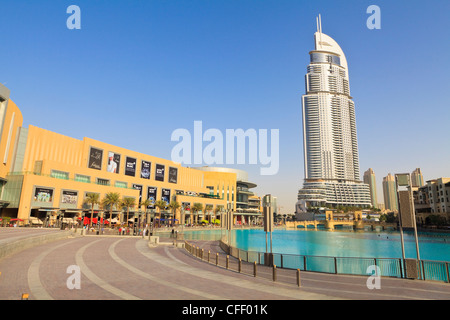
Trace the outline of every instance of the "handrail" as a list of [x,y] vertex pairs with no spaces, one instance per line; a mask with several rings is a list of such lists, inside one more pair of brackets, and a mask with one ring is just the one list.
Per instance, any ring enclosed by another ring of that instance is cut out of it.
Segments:
[[[226,236],[219,240],[219,245],[226,255],[248,263],[270,266],[275,266],[285,269],[295,269],[305,271],[335,274],[369,275],[369,267],[376,267],[379,276],[412,279],[430,280],[450,283],[450,262],[446,261],[440,261],[422,260],[394,258],[352,257],[317,256],[275,253],[267,253],[256,251],[249,251],[230,246],[226,242]],[[411,273],[407,266],[410,265],[411,260],[416,260],[417,273]],[[185,240],[185,247],[187,251],[194,255],[200,257],[193,252],[195,247]]]

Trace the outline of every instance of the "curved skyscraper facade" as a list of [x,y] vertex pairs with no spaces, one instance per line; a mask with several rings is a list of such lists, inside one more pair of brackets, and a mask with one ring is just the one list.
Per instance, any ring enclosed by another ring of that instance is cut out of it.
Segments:
[[304,161],[305,169],[305,180],[304,187],[299,192],[298,199],[306,202],[311,206],[336,206],[340,205],[349,206],[371,206],[369,186],[360,181],[360,174],[355,113],[355,105],[350,94],[349,76],[347,60],[343,51],[336,41],[322,32],[320,24],[318,21],[318,30],[315,34],[315,50],[310,52],[310,61],[305,78],[305,86],[306,94],[302,96]]

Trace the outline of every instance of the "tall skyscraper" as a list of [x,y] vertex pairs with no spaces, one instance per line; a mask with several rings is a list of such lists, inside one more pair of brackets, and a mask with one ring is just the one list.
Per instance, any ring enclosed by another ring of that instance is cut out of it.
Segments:
[[370,168],[365,172],[363,177],[364,183],[368,184],[370,189],[370,193],[371,203],[373,207],[378,208],[377,198],[376,179],[375,174],[372,168]]
[[298,199],[303,200],[310,206],[335,206],[339,205],[358,206],[371,206],[369,185],[362,183],[360,177],[355,112],[355,105],[350,94],[349,78],[347,60],[343,51],[335,40],[323,33],[319,15],[315,37],[315,50],[310,52],[310,62],[305,79],[306,87],[306,94],[302,97],[305,180],[303,188],[299,190]]
[[412,185],[416,187],[422,187],[424,184],[424,179],[420,168],[416,168],[411,174],[411,177]]
[[386,177],[383,178],[383,192],[385,207],[386,210],[398,211],[397,191],[396,188],[395,177],[389,173]]

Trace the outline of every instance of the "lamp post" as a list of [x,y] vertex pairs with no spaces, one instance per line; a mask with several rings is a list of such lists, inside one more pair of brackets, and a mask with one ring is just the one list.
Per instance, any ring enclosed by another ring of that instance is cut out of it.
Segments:
[[[272,242],[273,220],[272,201],[272,197],[269,193],[268,195],[264,196],[263,201],[264,224],[264,230],[266,233],[266,257],[270,259],[265,259],[265,264],[271,266],[273,261],[272,248]],[[268,247],[268,243],[267,238],[269,232],[270,234],[270,254],[269,256]]]
[[[420,264],[420,257],[418,239],[416,220],[415,213],[414,202],[412,193],[412,183],[410,174],[406,173],[401,174],[395,174],[395,179],[397,196],[398,206],[398,212],[400,232],[401,237],[402,255],[403,261],[407,260],[406,259],[405,252],[403,231],[403,227],[409,228],[413,228],[414,232],[416,249],[416,254],[417,260]],[[406,190],[400,190],[400,187],[406,188]],[[405,262],[405,271],[407,271]]]
[[233,205],[232,203],[228,203],[227,206],[227,224],[228,240],[228,244],[231,248],[231,233],[233,226],[233,213],[232,211]]

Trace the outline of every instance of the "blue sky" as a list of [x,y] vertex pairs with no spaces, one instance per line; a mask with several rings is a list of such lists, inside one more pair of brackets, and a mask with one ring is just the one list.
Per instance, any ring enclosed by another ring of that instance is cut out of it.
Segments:
[[[259,0],[125,1],[101,0],[42,1],[2,0],[0,27],[2,40],[0,81],[12,91],[11,97],[24,114],[24,127],[30,124],[76,138],[88,137],[140,152],[168,159],[176,143],[170,140],[172,132],[180,127],[193,131],[194,120],[202,120],[204,128],[231,129],[280,129],[280,170],[276,176],[263,176],[259,174],[260,165],[233,166],[248,171],[251,180],[258,184],[257,193],[277,195],[283,213],[293,213],[297,192],[303,182],[303,168],[301,110],[301,96],[304,92],[304,77],[309,59],[308,52],[314,48],[315,17],[321,13],[323,31],[338,42],[346,54],[349,65],[351,95],[355,100],[361,173],[371,167],[376,172],[380,203],[382,177],[389,173],[408,172],[419,166],[427,179],[450,176],[449,101],[450,44],[447,32],[450,28],[450,1],[387,1],[343,0],[339,1]],[[81,30],[68,30],[66,8],[73,3],[81,8]],[[366,8],[373,3],[381,8],[381,30],[368,30]]]

